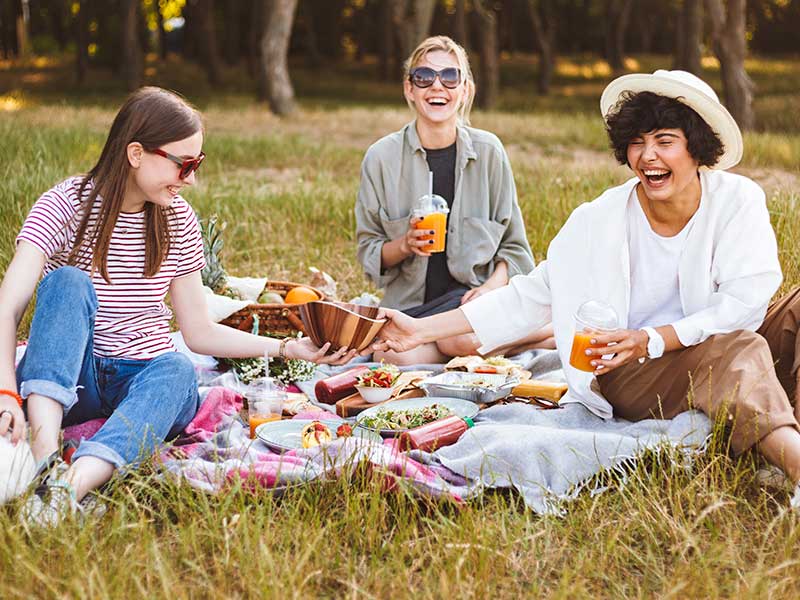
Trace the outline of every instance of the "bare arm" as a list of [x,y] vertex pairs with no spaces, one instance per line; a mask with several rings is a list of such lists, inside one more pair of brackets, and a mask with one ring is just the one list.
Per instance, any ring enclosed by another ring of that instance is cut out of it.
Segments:
[[472,332],[472,327],[460,308],[420,319],[416,319],[396,310],[382,308],[377,318],[387,318],[391,319],[380,329],[378,336],[381,340],[372,346],[372,350],[379,351],[391,350],[397,352],[401,352],[413,349],[422,344],[435,341],[439,339]]
[[[187,345],[192,351],[201,354],[222,357],[259,357],[267,353],[271,356],[278,356],[281,340],[254,335],[212,322],[209,317],[200,272],[198,271],[173,280],[170,286],[170,295],[180,329]],[[325,356],[330,344],[317,348],[307,337],[300,340],[292,340],[286,344],[285,353],[288,358],[298,358],[322,364],[341,364],[353,358],[356,352],[343,348],[333,354]]]
[[[46,261],[45,256],[29,242],[21,241],[0,285],[0,389],[17,390],[15,367],[16,343],[17,328],[32,297]],[[11,425],[13,427],[12,441],[18,441],[24,434],[25,425],[23,413],[12,396],[0,395],[0,411],[7,410],[12,414],[11,422],[0,421],[0,435],[4,435]]]

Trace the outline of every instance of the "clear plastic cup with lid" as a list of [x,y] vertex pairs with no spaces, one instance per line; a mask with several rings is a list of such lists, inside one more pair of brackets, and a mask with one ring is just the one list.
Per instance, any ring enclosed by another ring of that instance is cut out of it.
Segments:
[[588,372],[592,372],[596,370],[589,362],[597,357],[587,355],[586,350],[592,346],[591,339],[598,333],[609,333],[619,328],[619,318],[615,309],[608,303],[596,300],[591,300],[581,304],[574,316],[575,322],[575,332],[570,357],[570,365],[577,369]]
[[449,208],[446,200],[441,196],[432,193],[421,196],[416,202],[412,211],[412,216],[423,219],[415,224],[415,228],[419,230],[429,230],[435,232],[431,235],[423,236],[418,239],[430,242],[428,247],[423,249],[430,253],[441,252],[445,250],[447,219]]
[[281,419],[283,406],[287,398],[286,388],[277,380],[271,377],[262,377],[252,381],[247,387],[245,394],[248,404],[248,416],[250,431],[250,438],[255,440],[255,431],[258,426],[264,423]]

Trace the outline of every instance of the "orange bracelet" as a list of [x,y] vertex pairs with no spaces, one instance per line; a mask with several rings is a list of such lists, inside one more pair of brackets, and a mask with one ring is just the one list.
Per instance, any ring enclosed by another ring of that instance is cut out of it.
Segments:
[[23,405],[23,399],[16,391],[4,389],[0,389],[0,395],[5,395],[13,397],[21,408]]

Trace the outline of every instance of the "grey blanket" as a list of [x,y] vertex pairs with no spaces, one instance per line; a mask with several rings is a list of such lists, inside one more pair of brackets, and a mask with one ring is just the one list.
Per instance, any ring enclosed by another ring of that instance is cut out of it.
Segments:
[[635,423],[617,419],[603,420],[580,405],[572,404],[553,410],[541,410],[529,405],[516,403],[485,409],[476,419],[476,426],[466,432],[456,444],[443,448],[432,454],[417,452],[411,454],[413,458],[429,464],[440,464],[472,482],[471,494],[478,494],[483,488],[512,487],[520,492],[527,506],[539,514],[561,514],[565,501],[575,498],[588,481],[602,471],[629,465],[647,450],[666,445],[679,451],[673,456],[687,456],[702,449],[711,431],[710,421],[704,414],[694,411],[684,413],[670,420],[648,420]]

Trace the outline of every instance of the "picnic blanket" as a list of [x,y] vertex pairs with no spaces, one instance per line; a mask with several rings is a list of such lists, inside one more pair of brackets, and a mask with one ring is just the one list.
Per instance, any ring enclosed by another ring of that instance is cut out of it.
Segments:
[[[461,494],[467,490],[466,481],[440,465],[424,465],[398,451],[392,441],[378,443],[356,438],[338,439],[323,447],[293,450],[280,455],[272,451],[259,440],[249,440],[248,429],[237,416],[242,406],[242,397],[231,390],[217,386],[208,393],[197,415],[186,429],[185,433],[161,454],[163,472],[167,476],[208,492],[218,492],[237,479],[250,486],[282,491],[291,486],[324,477],[338,477],[351,465],[364,462],[388,484],[401,478],[419,492],[434,497],[446,497],[461,503]],[[300,413],[294,418],[328,420],[333,429],[344,420],[327,412],[316,410],[309,413]]]
[[580,404],[570,404],[556,410],[542,410],[530,405],[517,403],[487,408],[476,417],[476,426],[468,430],[456,444],[442,448],[434,453],[410,452],[411,457],[425,464],[445,466],[454,473],[461,475],[469,482],[467,497],[475,495],[487,488],[513,488],[519,491],[528,507],[538,514],[563,514],[565,502],[574,499],[600,471],[616,469],[622,473],[647,451],[659,448],[675,449],[672,458],[686,464],[693,454],[703,451],[711,430],[711,423],[705,415],[697,411],[685,412],[670,420],[647,420],[634,423],[620,419],[602,420]]
[[[403,480],[419,493],[434,497],[447,497],[459,502],[475,497],[488,488],[516,488],[529,508],[540,514],[563,514],[565,503],[573,499],[603,471],[616,470],[622,473],[646,452],[659,448],[671,448],[673,460],[684,462],[703,450],[712,426],[704,414],[691,410],[671,420],[649,420],[633,423],[619,419],[603,420],[576,403],[553,410],[541,410],[531,405],[516,403],[484,409],[475,419],[476,426],[468,430],[457,443],[432,453],[398,451],[391,439],[380,443],[351,439],[336,440],[323,448],[301,449],[278,455],[259,442],[248,439],[248,427],[237,417],[242,405],[241,396],[231,389],[216,386],[206,393],[201,409],[180,438],[160,452],[164,475],[211,493],[219,492],[235,481],[279,491],[317,478],[338,477],[354,462],[365,462],[389,483]],[[525,356],[525,367],[536,375],[559,380],[556,353],[535,352]],[[297,385],[314,400],[313,387],[317,379],[353,366],[342,367],[319,367],[312,380]],[[66,429],[65,439],[89,438],[102,421],[97,421]],[[295,418],[330,419],[334,429],[342,420],[330,412],[321,410],[298,414]],[[415,365],[404,368],[438,370],[442,365]],[[595,483],[594,493],[603,489]]]

